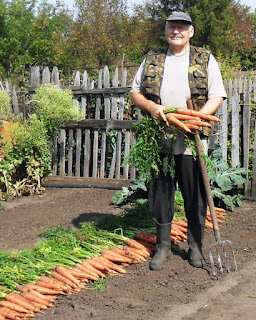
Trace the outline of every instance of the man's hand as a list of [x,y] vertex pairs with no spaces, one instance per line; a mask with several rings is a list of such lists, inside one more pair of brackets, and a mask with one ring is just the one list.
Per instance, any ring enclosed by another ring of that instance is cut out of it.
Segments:
[[131,98],[133,103],[142,110],[145,110],[151,114],[152,118],[159,120],[163,120],[163,121],[167,122],[166,116],[165,115],[163,111],[165,108],[165,107],[156,103],[151,100],[147,99],[141,92],[134,92],[132,93],[131,94]]
[[165,115],[164,112],[165,107],[161,105],[155,103],[150,106],[150,113],[152,117],[153,118],[158,120],[162,120],[166,122],[167,120]]

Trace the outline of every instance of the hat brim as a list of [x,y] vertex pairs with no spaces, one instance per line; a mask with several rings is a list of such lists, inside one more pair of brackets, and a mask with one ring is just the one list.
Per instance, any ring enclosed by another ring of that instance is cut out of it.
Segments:
[[192,24],[192,21],[190,21],[184,18],[170,18],[165,21],[177,21],[186,22],[188,24]]

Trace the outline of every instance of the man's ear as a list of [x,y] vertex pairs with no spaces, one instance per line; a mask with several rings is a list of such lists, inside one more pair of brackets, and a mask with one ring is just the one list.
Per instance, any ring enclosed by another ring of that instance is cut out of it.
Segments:
[[194,28],[192,25],[189,30],[190,36],[190,38],[192,38],[194,34]]

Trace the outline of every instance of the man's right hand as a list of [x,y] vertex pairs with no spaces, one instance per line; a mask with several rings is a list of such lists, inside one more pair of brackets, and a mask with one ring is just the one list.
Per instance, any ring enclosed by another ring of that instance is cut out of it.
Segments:
[[162,120],[166,122],[167,120],[165,115],[164,112],[165,107],[161,105],[154,103],[153,102],[151,106],[150,104],[150,113],[152,117],[153,118],[158,120]]

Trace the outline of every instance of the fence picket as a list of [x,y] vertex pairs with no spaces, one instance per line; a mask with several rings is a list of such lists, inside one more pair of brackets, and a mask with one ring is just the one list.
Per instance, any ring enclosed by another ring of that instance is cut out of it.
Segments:
[[70,129],[68,132],[68,176],[72,176],[73,172],[73,129]]
[[[248,87],[244,86],[244,103],[242,113],[243,136],[242,140],[243,146],[243,167],[246,168],[246,181],[248,180],[248,176],[249,158],[250,138],[250,126],[248,125],[250,122],[250,112],[251,92],[251,88],[250,83]],[[248,186],[247,182],[246,184],[245,182],[244,190],[245,194],[247,194]]]
[[256,119],[254,119],[254,144],[253,161],[253,169],[252,186],[252,196],[255,197],[256,197]]
[[48,67],[47,66],[45,67],[44,68],[42,72],[42,84],[49,84],[51,81],[50,71]]
[[60,132],[60,149],[59,147],[60,153],[60,176],[65,176],[65,151],[66,137],[66,133],[65,129],[61,129]]
[[81,140],[82,136],[81,129],[77,129],[76,132],[76,158],[75,171],[75,175],[76,177],[80,177],[80,173],[81,155]]
[[[84,96],[84,94],[81,98],[81,110],[83,114],[84,120],[87,116],[87,96]],[[83,88],[86,89],[87,89],[88,79],[88,75],[86,69],[83,74],[82,83]]]
[[232,140],[231,138],[232,144],[231,159],[232,167],[236,167],[236,166],[240,165],[239,154],[239,101],[237,89],[237,82],[235,78],[233,93],[232,91],[231,101],[231,105],[232,111],[231,116],[232,122]]
[[60,82],[59,72],[57,67],[55,66],[54,65],[52,72],[51,78],[51,82],[55,85],[59,86]]

